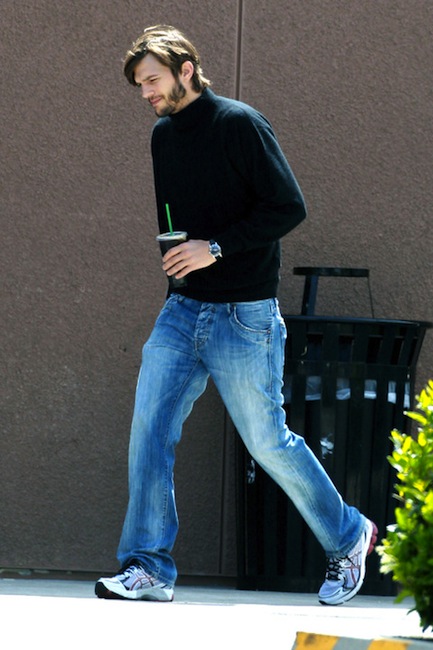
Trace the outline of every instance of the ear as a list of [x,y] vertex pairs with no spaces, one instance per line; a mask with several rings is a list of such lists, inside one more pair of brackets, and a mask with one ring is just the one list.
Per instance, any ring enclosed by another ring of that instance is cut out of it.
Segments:
[[190,61],[185,61],[182,65],[181,71],[181,75],[180,75],[184,81],[189,81],[192,77],[194,73],[194,67],[192,62]]

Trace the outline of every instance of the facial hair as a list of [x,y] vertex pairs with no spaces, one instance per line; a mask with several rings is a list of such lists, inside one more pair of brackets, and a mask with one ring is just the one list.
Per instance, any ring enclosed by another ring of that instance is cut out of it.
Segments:
[[167,106],[159,114],[160,117],[166,116],[172,114],[178,107],[181,101],[186,95],[186,89],[181,82],[177,79],[170,93],[167,98]]

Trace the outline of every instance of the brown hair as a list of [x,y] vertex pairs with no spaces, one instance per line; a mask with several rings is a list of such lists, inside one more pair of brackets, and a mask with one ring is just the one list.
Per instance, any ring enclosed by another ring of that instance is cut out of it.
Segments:
[[131,49],[127,52],[124,62],[124,73],[129,82],[136,87],[134,71],[137,64],[148,54],[152,54],[162,64],[170,68],[174,77],[177,78],[185,61],[190,61],[194,67],[194,72],[191,79],[193,90],[200,93],[205,87],[209,86],[211,82],[203,76],[198,52],[192,43],[176,28],[166,25],[157,25],[145,29],[143,33],[132,45]]

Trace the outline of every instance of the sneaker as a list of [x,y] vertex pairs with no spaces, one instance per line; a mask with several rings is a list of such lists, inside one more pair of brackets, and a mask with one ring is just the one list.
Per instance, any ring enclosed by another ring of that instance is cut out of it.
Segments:
[[95,586],[95,593],[99,598],[112,599],[129,599],[138,600],[169,601],[173,601],[173,587],[149,575],[139,564],[131,564],[122,572],[110,578],[103,577],[98,580]]
[[321,587],[318,595],[320,603],[326,605],[338,605],[348,601],[358,593],[364,581],[367,555],[371,553],[377,540],[378,528],[372,521],[367,520],[366,525],[360,539],[347,556],[343,557],[328,558],[325,580]]

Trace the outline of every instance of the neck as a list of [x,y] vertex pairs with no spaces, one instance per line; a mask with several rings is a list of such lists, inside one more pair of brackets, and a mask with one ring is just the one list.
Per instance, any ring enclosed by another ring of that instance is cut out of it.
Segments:
[[198,92],[191,89],[189,89],[186,94],[182,101],[181,105],[175,112],[177,113],[181,111],[196,100],[201,96],[202,92]]

